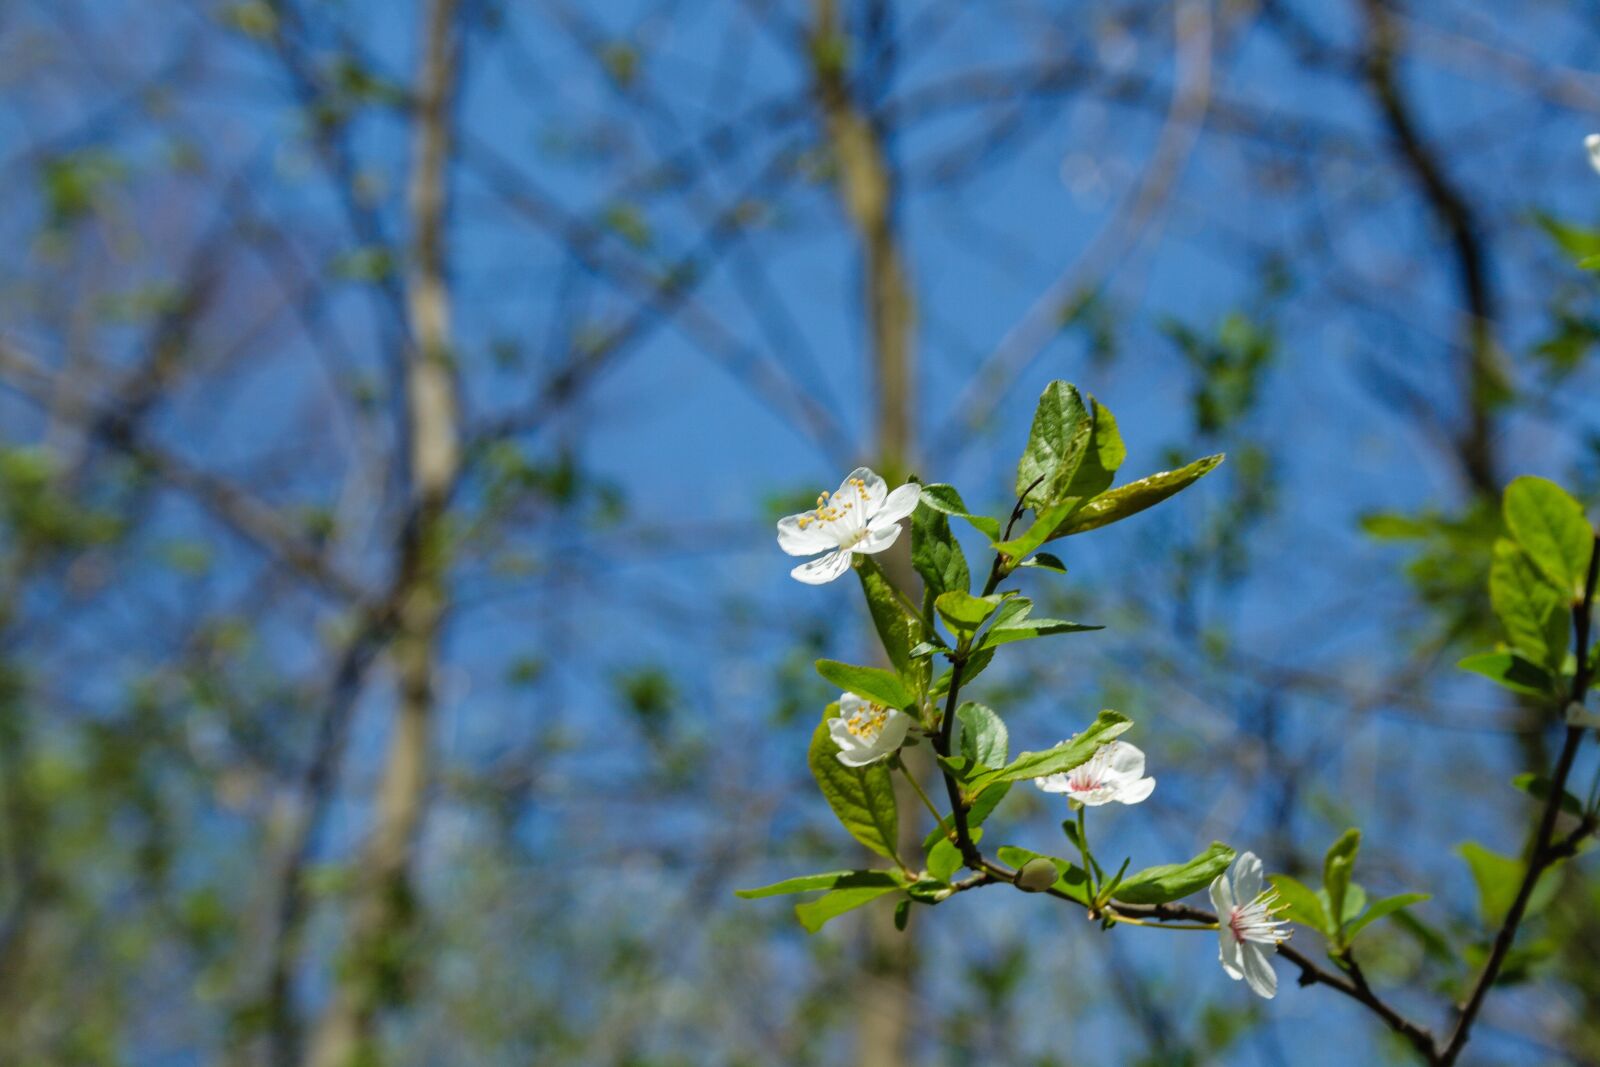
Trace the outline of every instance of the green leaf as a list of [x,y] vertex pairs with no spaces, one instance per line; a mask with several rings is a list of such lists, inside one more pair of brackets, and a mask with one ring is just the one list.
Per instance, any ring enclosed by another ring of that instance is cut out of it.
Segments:
[[906,708],[916,699],[897,675],[884,669],[853,665],[826,659],[818,659],[815,664],[817,672],[826,680],[844,690],[886,707]]
[[1016,492],[1026,506],[1037,509],[1059,502],[1068,495],[1068,487],[1088,451],[1094,428],[1094,420],[1077,389],[1071,384],[1057,380],[1046,385],[1038,401],[1027,444],[1017,467]]
[[1371,924],[1412,905],[1432,899],[1429,893],[1406,893],[1380,899],[1374,902],[1362,915],[1349,924],[1345,934],[1346,942],[1353,941],[1357,934]]
[[1521,860],[1495,853],[1474,842],[1466,842],[1459,845],[1456,850],[1468,864],[1479,894],[1480,915],[1486,924],[1497,924],[1504,918],[1514,900],[1526,867]]
[[1031,554],[1043,543],[1055,536],[1054,531],[1078,508],[1081,498],[1069,498],[1056,503],[1041,506],[1033,522],[1021,536],[1005,541],[994,542],[990,547],[1014,559],[1021,559]]
[[1130,728],[1133,722],[1116,711],[1105,710],[1101,712],[1093,724],[1071,740],[1042,752],[1024,752],[1015,760],[1001,768],[986,770],[969,777],[966,784],[969,795],[977,797],[988,787],[999,783],[1036,778],[1069,770],[1087,761],[1098,749]]
[[993,517],[978,515],[969,512],[960,495],[953,487],[945,484],[924,485],[920,502],[944,514],[963,519],[980,531],[991,542],[1000,536],[1001,525],[999,520]]
[[1318,894],[1296,879],[1287,875],[1276,874],[1269,876],[1269,881],[1279,893],[1280,899],[1285,906],[1283,917],[1295,923],[1307,926],[1329,936],[1334,933]]
[[1491,606],[1504,627],[1511,645],[1532,661],[1550,667],[1558,667],[1565,657],[1567,617],[1561,594],[1546,581],[1527,553],[1512,541],[1502,538],[1494,543],[1489,585]]
[[[959,732],[956,742],[956,752],[985,767],[996,767],[1004,765],[1008,757],[1008,731],[1000,717],[988,707],[974,702],[965,702],[956,711]],[[1001,785],[984,791],[972,804],[967,817],[969,827],[976,828],[982,824],[1009,792],[1009,785]]]
[[903,899],[896,904],[894,915],[894,924],[897,931],[903,932],[908,925],[911,906],[911,900]]
[[1564,251],[1573,256],[1586,258],[1600,256],[1600,231],[1575,225],[1558,219],[1544,212],[1537,212],[1534,217],[1538,223],[1555,241]]
[[1504,519],[1512,537],[1527,553],[1541,573],[1569,600],[1576,600],[1583,595],[1594,532],[1586,519],[1582,505],[1557,484],[1542,478],[1523,476],[1513,480],[1505,491],[1503,502]]
[[886,894],[897,891],[898,886],[872,886],[832,890],[815,900],[796,905],[795,914],[808,933],[815,933],[830,920],[847,912],[865,905]]
[[1345,906],[1345,900],[1350,883],[1353,866],[1360,845],[1361,835],[1359,829],[1352,828],[1346,830],[1330,847],[1325,856],[1324,865],[1323,886],[1328,898],[1327,915],[1336,922],[1341,924]]
[[1003,625],[996,624],[986,631],[978,647],[985,650],[1013,642],[1058,634],[1102,630],[1104,626],[1078,623],[1050,618],[1025,618]]
[[1052,888],[1083,904],[1091,903],[1087,874],[1080,868],[1063,858],[1040,854],[1027,849],[1011,846],[1001,846],[996,854],[1000,861],[1018,870],[1031,860],[1040,858],[1047,859],[1055,865],[1059,873],[1058,877]]
[[958,635],[970,634],[976,631],[1000,605],[1002,598],[998,595],[975,597],[961,589],[940,594],[934,601],[935,608],[948,627]]
[[914,568],[923,579],[927,588],[935,597],[950,591],[968,592],[970,584],[970,575],[963,551],[951,532],[947,516],[931,506],[920,505],[912,515],[911,555]]
[[963,862],[959,849],[955,843],[936,829],[940,835],[933,845],[926,850],[926,865],[929,875],[946,882],[962,867]]
[[858,888],[880,886],[894,888],[904,886],[904,876],[898,872],[881,870],[847,870],[800,876],[762,887],[735,891],[735,895],[743,899],[759,899],[774,896],[836,888]]
[[869,849],[897,862],[898,815],[893,784],[886,760],[862,768],[847,767],[836,758],[839,750],[829,733],[828,720],[838,714],[837,705],[832,705],[814,731],[808,752],[808,765],[830,807],[848,832]]
[[1532,696],[1549,696],[1554,686],[1554,677],[1543,668],[1514,652],[1502,651],[1467,656],[1458,662],[1459,668],[1479,674],[1512,691]]
[[[1533,773],[1524,773],[1513,777],[1512,782],[1514,787],[1529,794],[1541,802],[1546,802],[1549,798],[1552,782],[1546,777]],[[1570,815],[1581,816],[1583,809],[1583,805],[1576,796],[1564,790],[1560,803],[1560,809]]]
[[1065,565],[1059,558],[1051,553],[1039,552],[1030,558],[1023,561],[1020,566],[1047,570],[1066,575],[1067,569]]
[[1161,904],[1181,899],[1206,887],[1230,865],[1236,855],[1233,849],[1219,842],[1214,842],[1205,852],[1184,863],[1154,866],[1129,875],[1112,893],[1114,899],[1135,904]]
[[956,710],[957,726],[955,751],[987,767],[1004,766],[1008,755],[1008,731],[1004,723],[994,711],[983,704],[967,701]]
[[1189,486],[1219,465],[1226,457],[1222,454],[1216,454],[1195,461],[1177,470],[1160,472],[1103,493],[1076,510],[1052,532],[1049,539],[1083,533],[1119,521],[1164,501]]
[[921,640],[921,625],[911,618],[881,567],[869,556],[858,556],[855,569],[860,581],[877,632],[888,659],[901,674],[907,674],[911,664],[910,649]]

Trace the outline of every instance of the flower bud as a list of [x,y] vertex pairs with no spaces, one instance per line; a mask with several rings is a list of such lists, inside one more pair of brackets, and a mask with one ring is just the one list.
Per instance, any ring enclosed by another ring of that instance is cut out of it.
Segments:
[[1015,876],[1015,884],[1025,892],[1042,892],[1051,887],[1058,877],[1057,868],[1051,860],[1043,857],[1036,857],[1022,866]]

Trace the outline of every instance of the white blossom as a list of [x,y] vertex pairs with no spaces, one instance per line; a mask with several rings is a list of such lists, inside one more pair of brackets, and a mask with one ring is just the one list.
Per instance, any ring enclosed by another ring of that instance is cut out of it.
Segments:
[[779,545],[787,553],[795,556],[822,555],[793,569],[790,575],[802,582],[816,585],[832,581],[848,570],[854,553],[874,554],[885,550],[897,540],[901,529],[899,523],[917,507],[921,487],[911,482],[888,493],[885,480],[868,468],[862,467],[851,472],[834,494],[821,493],[813,510],[786,517],[777,523]]
[[839,715],[828,722],[831,737],[840,749],[837,758],[844,765],[854,767],[865,766],[894,754],[905,740],[910,724],[910,717],[900,710],[873,703],[851,693],[842,693],[839,700]]
[[1277,980],[1267,956],[1266,946],[1273,947],[1288,939],[1287,922],[1272,917],[1281,907],[1276,890],[1264,888],[1262,861],[1252,852],[1245,852],[1235,861],[1231,885],[1227,871],[1217,877],[1210,886],[1210,895],[1218,916],[1219,938],[1219,958],[1226,973],[1235,980],[1244,979],[1257,995],[1269,999],[1275,996]]
[[1114,801],[1125,804],[1139,803],[1149,797],[1155,785],[1154,777],[1144,777],[1145,754],[1132,744],[1117,740],[1100,747],[1088,761],[1071,770],[1035,779],[1035,786],[1046,792],[1063,794],[1086,806],[1098,806]]
[[1591,133],[1585,137],[1584,142],[1591,164],[1597,172],[1600,172],[1600,133]]

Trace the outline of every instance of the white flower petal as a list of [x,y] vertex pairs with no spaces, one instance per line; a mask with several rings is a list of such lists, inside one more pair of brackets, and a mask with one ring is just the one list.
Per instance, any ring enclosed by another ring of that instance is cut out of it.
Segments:
[[1589,155],[1590,163],[1596,171],[1600,173],[1600,133],[1591,133],[1585,137],[1584,143]]
[[1099,750],[1096,755],[1101,757],[1108,770],[1131,780],[1143,777],[1146,760],[1143,751],[1131,744],[1120,740],[1114,740]]
[[1246,943],[1240,946],[1240,951],[1245,979],[1253,992],[1266,999],[1271,999],[1275,996],[1277,985],[1276,976],[1264,950],[1254,943]]
[[920,502],[921,488],[917,483],[908,483],[901,486],[888,495],[881,508],[873,514],[871,525],[875,528],[888,523],[897,523],[911,514]]
[[1150,796],[1156,784],[1155,779],[1152,777],[1140,779],[1122,788],[1116,799],[1124,804],[1134,804],[1142,802]]
[[1252,852],[1245,852],[1239,856],[1234,869],[1234,891],[1236,901],[1240,904],[1245,904],[1254,900],[1262,891],[1264,882],[1262,861]]
[[781,549],[789,555],[798,556],[810,556],[837,546],[837,541],[829,531],[826,524],[818,521],[811,512],[784,517],[777,524],[778,541]]
[[818,585],[833,581],[850,568],[851,553],[843,550],[836,550],[791,570],[791,576],[806,584]]
[[1242,945],[1233,935],[1225,922],[1219,931],[1219,960],[1225,972],[1235,981],[1244,977],[1242,958]]
[[1234,899],[1227,878],[1227,872],[1216,876],[1209,888],[1209,894],[1214,908],[1219,917],[1225,928],[1228,915],[1234,907]]
[[1038,789],[1048,793],[1066,793],[1070,791],[1070,775],[1066,773],[1057,773],[1032,780]]
[[868,532],[864,539],[854,546],[852,551],[867,554],[875,554],[883,551],[891,546],[898,538],[902,528],[896,524],[880,529],[873,529]]
[[[887,484],[883,478],[867,467],[857,467],[843,480],[836,495],[839,504],[852,503],[855,509],[870,517],[880,508],[887,495]],[[862,483],[859,487],[855,485],[856,480]]]
[[848,753],[853,753],[860,745],[858,739],[850,733],[847,725],[848,713],[841,709],[841,715],[828,721],[828,727],[830,736],[840,750],[840,757],[842,762],[847,762],[843,757]]

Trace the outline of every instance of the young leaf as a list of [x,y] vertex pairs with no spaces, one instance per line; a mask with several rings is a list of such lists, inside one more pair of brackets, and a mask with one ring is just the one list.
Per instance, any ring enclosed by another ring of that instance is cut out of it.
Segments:
[[1047,384],[1038,401],[1027,444],[1018,465],[1016,485],[1016,493],[1028,507],[1038,509],[1061,500],[1089,448],[1094,426],[1093,419],[1077,389],[1070,384],[1058,380]]
[[969,592],[970,574],[962,549],[952,534],[947,517],[935,508],[925,505],[918,507],[912,516],[912,532],[911,551],[913,566],[924,581],[928,590],[935,596],[951,591]]
[[1102,630],[1104,626],[1078,623],[1062,620],[1043,618],[1027,618],[1005,626],[994,625],[985,633],[978,647],[982,649],[989,649],[1013,642],[1058,634]]
[[1503,500],[1504,518],[1512,537],[1527,553],[1541,573],[1569,600],[1582,596],[1594,533],[1585,517],[1583,507],[1557,484],[1542,478],[1524,476],[1514,479],[1506,489]]
[[735,891],[735,895],[743,899],[759,899],[774,896],[828,889],[885,886],[892,888],[903,886],[905,879],[899,872],[882,870],[847,870],[800,876],[762,887]]
[[1184,863],[1150,867],[1128,876],[1111,894],[1114,899],[1133,904],[1161,904],[1181,899],[1206,887],[1233,862],[1235,851],[1221,842],[1214,842],[1205,852]]
[[[1547,777],[1532,773],[1524,773],[1516,776],[1511,780],[1514,787],[1529,794],[1541,802],[1547,801],[1552,783]],[[1577,797],[1565,790],[1559,803],[1562,811],[1575,816],[1581,815],[1583,806]]]
[[987,767],[1004,766],[1008,755],[1008,732],[1004,723],[993,710],[984,705],[970,701],[962,704],[956,711],[958,735],[956,741],[956,751]]
[[945,484],[935,484],[922,487],[921,502],[944,514],[964,519],[992,542],[1000,536],[1001,525],[999,520],[992,517],[973,514],[969,512],[960,495],[953,487]]
[[1527,553],[1512,541],[1502,538],[1494,543],[1489,584],[1491,606],[1504,627],[1511,645],[1535,663],[1558,668],[1565,656],[1566,644],[1567,614],[1560,593],[1546,581]]
[[1160,472],[1103,493],[1078,508],[1050,534],[1051,539],[1087,532],[1121,520],[1161,502],[1187,487],[1212,470],[1225,459],[1224,454],[1216,454],[1195,461],[1177,470]]
[[898,676],[889,671],[878,668],[853,665],[826,659],[818,659],[815,664],[816,669],[823,678],[841,689],[887,707],[905,708],[916,699]]
[[1334,933],[1318,894],[1299,881],[1287,875],[1269,875],[1269,881],[1279,893],[1279,897],[1285,906],[1283,917],[1295,923],[1307,926],[1329,936]]
[[864,905],[888,893],[897,891],[897,885],[860,887],[832,890],[817,899],[796,905],[795,914],[808,933],[815,933],[831,919]]
[[1065,859],[1044,855],[1022,848],[1003,845],[996,854],[1000,861],[1019,870],[1031,860],[1042,858],[1047,859],[1055,865],[1060,875],[1051,888],[1063,893],[1080,903],[1087,904],[1091,903],[1087,876],[1083,870]]
[[1512,691],[1533,696],[1550,696],[1555,681],[1548,671],[1515,652],[1503,651],[1469,655],[1458,662],[1458,667],[1481,675]]
[[1024,752],[1015,760],[1001,768],[983,771],[968,778],[966,785],[970,795],[977,798],[987,787],[1000,783],[1041,777],[1069,770],[1087,761],[1098,748],[1114,739],[1130,727],[1133,722],[1116,711],[1101,711],[1094,723],[1074,738],[1051,749],[1039,752]]
[[1031,554],[1043,543],[1055,536],[1054,531],[1081,505],[1081,498],[1071,497],[1058,502],[1041,505],[1031,525],[1022,535],[1006,541],[992,542],[992,548],[1014,559],[1021,559]]
[[[956,711],[959,733],[956,743],[956,752],[986,767],[1004,766],[1008,757],[1008,731],[999,716],[986,706],[973,702],[965,702]],[[986,790],[975,800],[967,815],[969,827],[978,828],[1006,796],[1010,788],[1007,783]]]
[[1507,913],[1516,895],[1526,868],[1521,860],[1495,853],[1474,842],[1464,842],[1455,849],[1468,864],[1478,890],[1480,914],[1486,924],[1497,924]]
[[808,764],[825,798],[843,826],[863,845],[882,856],[899,862],[895,854],[898,831],[898,815],[893,785],[887,763],[883,761],[859,768],[845,766],[837,760],[838,748],[828,732],[828,719],[837,715],[837,705],[831,707],[814,732],[808,752]]
[[1371,924],[1402,909],[1431,899],[1431,895],[1424,893],[1405,893],[1377,900],[1358,918],[1350,923],[1345,933],[1346,943],[1353,941],[1357,934]]
[[921,641],[921,626],[917,620],[911,618],[887,577],[871,556],[858,556],[856,570],[878,635],[889,660],[898,672],[905,674],[910,666],[910,648]]
[[1352,828],[1345,831],[1330,847],[1325,856],[1323,886],[1328,898],[1327,916],[1337,924],[1342,924],[1345,907],[1345,899],[1350,886],[1351,874],[1362,836],[1358,829]]
[[1067,568],[1060,558],[1050,553],[1040,552],[1030,558],[1023,561],[1020,566],[1041,569],[1063,574],[1067,574]]
[[960,636],[975,632],[999,606],[1002,598],[998,595],[977,598],[961,589],[940,594],[935,600],[935,608],[950,630]]

